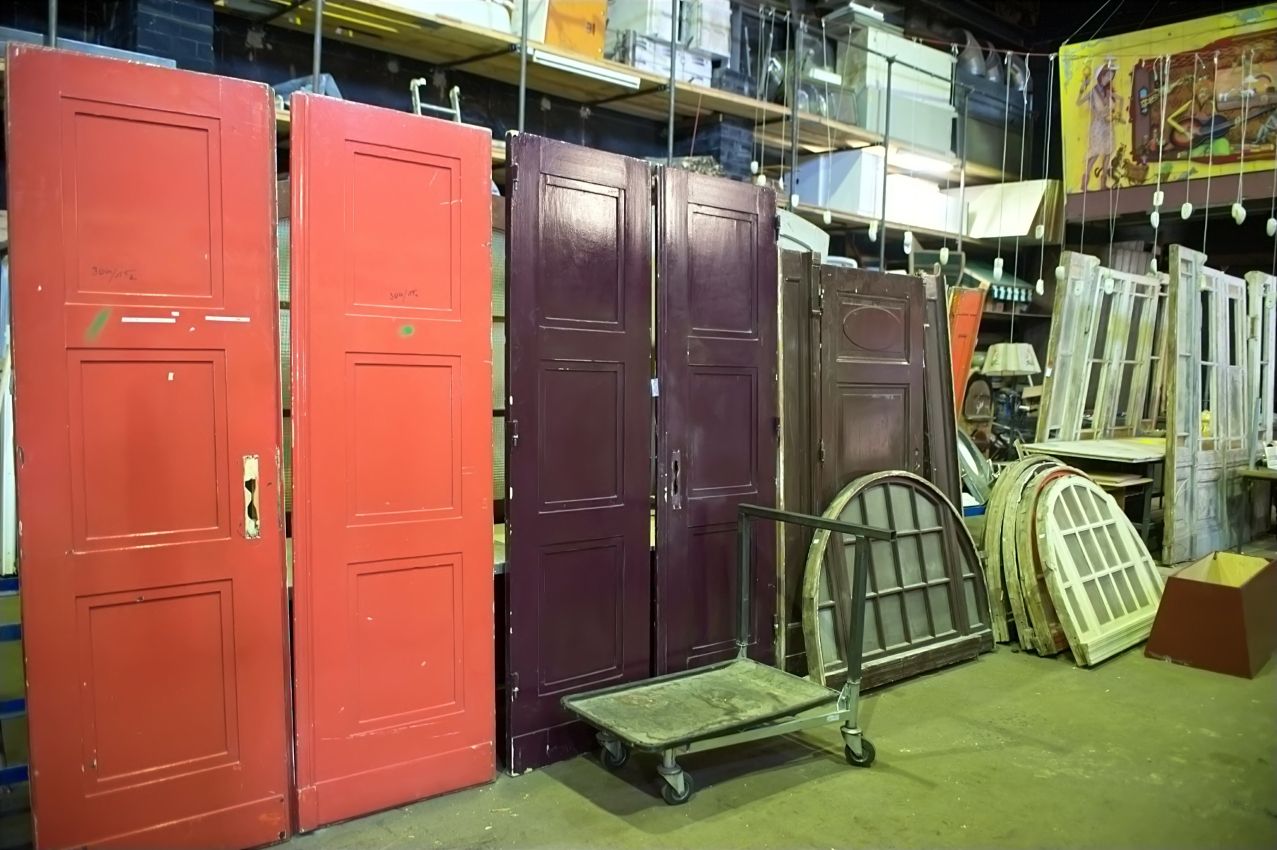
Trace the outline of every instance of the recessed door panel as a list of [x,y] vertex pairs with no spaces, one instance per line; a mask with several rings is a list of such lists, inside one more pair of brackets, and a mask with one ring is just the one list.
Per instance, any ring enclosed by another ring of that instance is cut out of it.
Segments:
[[[658,295],[657,310],[658,444],[655,672],[666,673],[726,659],[736,654],[737,579],[736,510],[740,502],[775,505],[775,465],[778,446],[776,304],[778,286],[774,199],[769,190],[668,168],[661,174]],[[761,526],[756,530],[752,589],[751,656],[763,659],[774,657],[773,622],[776,583],[773,528]]]
[[292,303],[296,680],[298,815],[304,829],[490,780],[494,770],[492,571],[489,134],[476,128],[308,95],[293,96]]
[[19,516],[22,530],[23,608],[37,846],[250,846],[282,840],[289,830],[286,608],[282,526],[278,512],[279,386],[275,377],[274,122],[266,86],[12,44],[6,65],[16,379]]
[[827,266],[822,268],[823,301],[820,385],[823,400],[820,407],[825,453],[816,507],[822,511],[846,484],[864,474],[896,469],[923,474],[923,377],[923,314],[925,303],[921,279]]
[[509,142],[513,176],[509,195],[507,582],[507,766],[516,773],[572,755],[593,744],[592,730],[569,717],[559,703],[563,695],[650,675],[650,568],[649,564],[651,192],[648,166],[640,161],[523,134]]

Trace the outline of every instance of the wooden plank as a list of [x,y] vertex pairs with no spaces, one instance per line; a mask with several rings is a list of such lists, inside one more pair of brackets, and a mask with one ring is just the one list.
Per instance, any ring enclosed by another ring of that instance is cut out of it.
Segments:
[[1152,438],[1110,438],[1087,440],[1062,440],[1020,444],[1019,449],[1022,455],[1048,455],[1073,458],[1085,458],[1128,463],[1146,463],[1161,460],[1167,455],[1164,440]]

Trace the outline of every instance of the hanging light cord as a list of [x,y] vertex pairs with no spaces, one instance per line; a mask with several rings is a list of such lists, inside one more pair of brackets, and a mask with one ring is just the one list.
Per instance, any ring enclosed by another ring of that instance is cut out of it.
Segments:
[[1159,103],[1158,162],[1156,180],[1154,211],[1157,215],[1156,223],[1154,227],[1153,245],[1152,249],[1155,263],[1158,243],[1158,234],[1160,227],[1160,213],[1162,190],[1163,164],[1163,156],[1165,145],[1165,133],[1169,92],[1170,54],[1164,54],[1161,64],[1161,73]]
[[[1214,68],[1211,98],[1211,136],[1208,140],[1208,163],[1206,183],[1206,197],[1204,208],[1202,247],[1201,251],[1205,255],[1210,214],[1210,196],[1213,165],[1214,141],[1213,134],[1217,105],[1216,96],[1218,80],[1218,63],[1219,55],[1217,51],[1213,58]],[[1192,137],[1189,141],[1191,155]],[[1190,123],[1190,134],[1193,126]]]
[[[1029,63],[1027,55],[1024,60],[1025,76],[1023,83],[1024,87],[1021,91],[1022,97],[1021,132],[1018,175],[1018,182],[1022,183],[1024,178],[1025,143],[1027,122],[1027,105],[1030,80]],[[1016,227],[1017,232],[1015,238],[1013,260],[1013,278],[1019,283],[1019,273],[1018,264],[1020,252],[1020,228]],[[1015,311],[1013,307],[1009,330],[1009,341],[1014,343],[1015,317]]]
[[1241,82],[1242,112],[1242,130],[1239,148],[1240,148],[1238,171],[1237,204],[1241,204],[1243,200],[1243,183],[1246,149],[1246,137],[1248,126],[1250,101],[1252,93],[1248,80],[1253,74],[1254,49],[1252,48],[1249,59],[1243,62],[1243,78]]
[[[1048,77],[1048,104],[1047,111],[1043,166],[1043,173],[1049,173],[1050,167],[1050,160],[1054,94],[1055,78],[1055,55],[1049,58]],[[1046,226],[1047,222],[1044,211],[1042,226],[1042,233],[1040,239],[1039,266],[1039,280],[1043,279],[1045,258]]]
[[[1006,81],[1004,100],[1004,121],[1000,176],[1005,179],[1007,150],[1009,131],[1010,77],[1010,64],[1011,54],[1007,53],[1004,70]],[[1003,205],[999,205],[999,223],[996,253],[997,258],[1001,259],[1003,220]]]

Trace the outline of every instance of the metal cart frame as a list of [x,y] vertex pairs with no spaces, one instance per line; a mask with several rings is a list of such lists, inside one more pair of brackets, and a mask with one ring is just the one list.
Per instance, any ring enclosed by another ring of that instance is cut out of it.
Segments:
[[[692,679],[743,662],[756,665],[746,655],[750,644],[752,519],[796,524],[833,533],[841,545],[843,535],[854,536],[854,588],[845,587],[845,569],[830,570],[834,594],[852,603],[850,648],[863,646],[869,546],[871,540],[895,540],[895,531],[742,503],[738,510],[738,573],[737,654],[735,659],[681,672],[563,697],[564,707],[598,729],[602,764],[613,771],[627,762],[631,750],[659,753],[658,773],[663,781],[661,791],[666,802],[674,806],[690,799],[694,787],[690,776],[677,762],[678,756],[796,732],[840,722],[846,760],[853,766],[868,767],[875,759],[875,750],[859,726],[858,711],[863,653],[857,650],[849,660],[847,676],[841,690],[811,688],[815,697],[787,707],[782,712],[744,725],[716,728],[694,736],[663,740],[658,744],[637,742],[622,728],[608,728],[582,711],[582,701],[629,692],[661,683]],[[841,561],[844,545],[830,546],[830,557]],[[769,674],[801,679],[783,671],[769,670]]]

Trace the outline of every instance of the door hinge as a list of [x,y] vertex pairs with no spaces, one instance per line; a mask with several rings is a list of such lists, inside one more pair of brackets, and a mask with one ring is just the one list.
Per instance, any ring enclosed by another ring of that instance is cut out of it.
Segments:
[[518,177],[518,163],[511,163],[508,168],[509,178],[509,192],[512,194],[517,187]]
[[511,701],[517,699],[519,691],[519,674],[516,672],[512,672],[509,677],[510,693],[510,697]]
[[780,215],[774,215],[773,220],[773,226],[774,236],[776,240],[780,240],[782,225]]
[[509,419],[509,436],[511,449],[517,448],[519,435],[518,434],[518,419]]
[[826,457],[826,452],[823,439],[818,442],[817,457],[818,462],[823,463]]
[[656,198],[660,190],[660,182],[659,173],[655,164],[650,171],[650,190],[654,199]]

